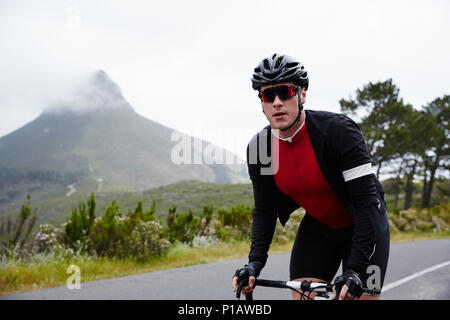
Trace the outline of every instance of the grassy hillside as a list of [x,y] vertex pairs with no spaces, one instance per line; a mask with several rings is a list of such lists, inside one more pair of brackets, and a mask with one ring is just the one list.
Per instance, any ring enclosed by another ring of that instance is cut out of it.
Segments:
[[[97,192],[99,187],[97,183],[91,180],[87,180],[77,185],[77,192],[69,197],[64,195],[50,196],[39,201],[31,200],[31,207],[38,207],[38,224],[48,222],[58,224],[67,220],[71,213],[72,209],[77,207],[79,202],[87,199],[90,192],[94,192],[97,204],[98,212],[102,212],[114,199],[122,212],[126,212],[135,208],[140,200],[145,208],[150,208],[152,201],[156,201],[156,216],[163,216],[167,215],[169,207],[176,206],[178,212],[192,210],[195,212],[200,212],[204,205],[214,205],[215,208],[224,207],[228,207],[241,204],[251,206],[253,205],[253,192],[251,184],[217,184],[204,182],[193,180],[180,182],[143,191],[131,191],[126,189],[126,187],[117,186],[107,192],[101,191]],[[5,216],[11,214],[16,214],[25,198],[16,202],[16,206],[6,211],[0,212],[0,216]]]

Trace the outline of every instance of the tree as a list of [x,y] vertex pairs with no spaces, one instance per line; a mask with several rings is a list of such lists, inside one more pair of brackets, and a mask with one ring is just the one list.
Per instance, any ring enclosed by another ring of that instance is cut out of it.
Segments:
[[422,207],[425,208],[430,206],[432,192],[435,180],[439,169],[442,169],[443,171],[448,173],[449,169],[450,150],[449,146],[450,126],[450,95],[446,95],[442,97],[437,98],[424,107],[424,112],[434,120],[432,134],[429,143],[429,147],[423,154],[424,161],[423,180]]
[[412,200],[412,196],[414,189],[414,179],[420,168],[424,165],[423,156],[428,148],[429,142],[433,135],[434,121],[432,117],[422,111],[412,110],[405,119],[406,128],[405,129],[405,133],[407,133],[407,137],[402,141],[404,145],[405,153],[402,155],[405,163],[404,170],[404,180],[406,180],[404,189],[405,195],[405,199],[403,209],[406,210],[411,206]]
[[339,101],[342,112],[360,118],[359,125],[366,140],[368,151],[371,156],[373,163],[377,165],[377,177],[379,176],[382,165],[399,156],[404,150],[403,141],[408,136],[404,131],[406,127],[404,119],[412,107],[404,104],[402,99],[399,96],[399,88],[392,82],[392,78],[385,81],[374,83],[370,82],[361,89],[357,89],[355,98],[343,99]]

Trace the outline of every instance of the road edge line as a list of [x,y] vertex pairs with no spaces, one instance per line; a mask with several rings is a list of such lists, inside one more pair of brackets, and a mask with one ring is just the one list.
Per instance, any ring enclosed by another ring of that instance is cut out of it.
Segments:
[[406,277],[388,284],[382,290],[383,293],[389,290],[399,286],[420,276],[446,266],[450,264],[450,260],[426,269],[419,272],[414,273],[409,276]]

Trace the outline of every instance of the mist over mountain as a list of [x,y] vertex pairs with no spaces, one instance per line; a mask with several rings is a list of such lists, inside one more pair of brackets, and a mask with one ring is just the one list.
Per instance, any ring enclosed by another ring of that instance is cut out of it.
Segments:
[[[245,165],[228,165],[204,160],[197,164],[184,163],[178,164],[173,159],[175,150],[179,149],[180,141],[191,142],[191,147],[180,152],[181,157],[188,155],[193,159],[208,159],[202,152],[211,143],[180,134],[174,134],[174,130],[137,114],[123,96],[119,86],[111,80],[105,72],[101,70],[95,73],[75,91],[75,95],[58,105],[52,105],[33,121],[5,136],[0,138],[0,211],[13,202],[23,200],[28,192],[35,200],[55,195],[94,192],[100,193],[143,190],[184,180],[196,180],[218,183],[244,183],[249,182]],[[216,146],[212,146],[215,152],[231,159],[236,156]]]
[[54,104],[46,108],[44,112],[49,112],[56,113],[66,111],[81,112],[107,110],[133,110],[130,104],[124,99],[120,87],[110,79],[108,75],[103,70],[99,70],[91,75],[86,81],[81,83],[78,88],[74,91],[73,96],[66,97],[65,101],[58,104]]

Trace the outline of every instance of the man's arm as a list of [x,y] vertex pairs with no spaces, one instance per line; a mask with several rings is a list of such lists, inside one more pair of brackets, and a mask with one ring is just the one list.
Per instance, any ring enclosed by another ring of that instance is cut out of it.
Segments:
[[275,202],[273,198],[276,193],[273,189],[273,184],[269,182],[271,177],[261,175],[260,168],[257,164],[249,163],[249,148],[247,148],[247,160],[249,172],[253,187],[255,205],[252,215],[252,222],[251,245],[249,256],[249,261],[259,261],[261,264],[261,268],[265,265],[268,255],[267,255],[273,236],[276,224],[277,215],[276,211]]
[[357,124],[346,116],[343,124],[336,133],[337,135],[337,141],[339,165],[345,182],[345,190],[349,200],[354,207],[354,231],[352,239],[353,244],[348,262],[348,268],[357,272],[365,282],[366,274],[366,270],[370,263],[370,258],[373,254],[376,247],[376,216],[380,211],[380,200],[377,193],[375,176],[372,170],[370,157],[366,145],[365,141]]
[[[248,285],[242,288],[242,292],[245,294],[252,292],[256,277],[257,277],[267,261],[269,248],[272,240],[275,228],[277,215],[273,198],[274,196],[273,183],[270,183],[270,177],[262,175],[258,163],[252,163],[257,161],[249,161],[249,146],[247,148],[247,161],[249,173],[253,186],[255,206],[252,215],[252,222],[251,245],[249,256],[249,262],[244,268],[236,270],[232,283],[234,293],[238,287],[238,275],[243,272],[249,276],[249,280]],[[252,155],[250,159],[257,159],[256,155]],[[258,148],[252,148],[253,152]]]
[[270,197],[273,196],[267,186],[259,179],[252,180],[253,185],[255,206],[253,211],[252,218],[251,246],[249,256],[249,261],[258,261],[262,264],[261,269],[265,264],[268,257],[268,251],[272,240],[275,228],[277,216]]

